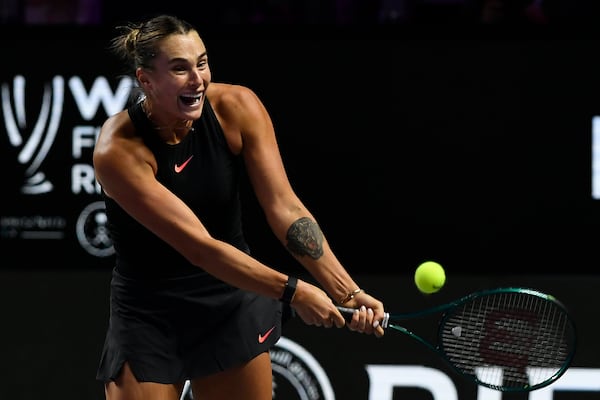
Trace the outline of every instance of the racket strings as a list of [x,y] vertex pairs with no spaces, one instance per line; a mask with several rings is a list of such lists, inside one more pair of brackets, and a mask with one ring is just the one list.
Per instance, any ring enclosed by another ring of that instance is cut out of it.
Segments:
[[512,388],[519,389],[543,384],[559,374],[567,362],[572,352],[571,345],[574,333],[565,311],[554,302],[541,297],[518,292],[496,293],[474,299],[464,304],[443,318],[440,332],[443,349],[449,360],[461,373],[473,376],[477,380],[489,386],[504,390]]

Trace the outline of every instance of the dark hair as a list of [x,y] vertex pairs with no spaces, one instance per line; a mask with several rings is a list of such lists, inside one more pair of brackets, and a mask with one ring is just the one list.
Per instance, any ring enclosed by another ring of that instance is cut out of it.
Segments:
[[164,38],[174,34],[186,34],[196,29],[189,23],[172,15],[160,15],[139,23],[131,22],[125,25],[119,26],[115,29],[120,30],[120,34],[111,41],[110,48],[112,52],[125,61],[129,66],[131,73],[135,73],[137,67],[142,67],[151,68],[152,61],[156,56],[158,43]]

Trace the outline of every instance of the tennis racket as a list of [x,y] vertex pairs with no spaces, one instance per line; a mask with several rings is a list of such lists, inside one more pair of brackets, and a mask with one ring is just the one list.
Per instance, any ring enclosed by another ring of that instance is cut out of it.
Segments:
[[[571,364],[576,348],[576,332],[574,323],[566,308],[553,296],[528,288],[509,287],[476,292],[449,303],[414,313],[396,314],[387,313],[381,325],[403,333],[423,344],[438,354],[459,374],[470,379],[479,385],[505,392],[519,392],[530,391],[547,386],[562,376]],[[401,321],[434,314],[442,314],[438,321],[437,343],[430,342],[400,325]],[[337,307],[348,319],[355,310],[351,308]]]

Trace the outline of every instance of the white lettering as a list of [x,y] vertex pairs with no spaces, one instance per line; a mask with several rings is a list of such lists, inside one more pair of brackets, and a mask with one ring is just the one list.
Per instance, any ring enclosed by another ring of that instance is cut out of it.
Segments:
[[404,366],[392,365],[367,365],[366,368],[369,378],[369,400],[393,400],[393,389],[398,386],[409,387],[416,387],[421,388],[430,392],[432,396],[433,400],[458,400],[458,396],[457,391],[451,379],[441,371],[429,367],[413,365]]
[[531,392],[530,395],[529,400],[553,400],[553,392],[600,392],[600,369],[586,368],[578,368],[572,367],[566,371],[564,375],[560,377],[557,381],[546,387]]
[[483,386],[479,385],[477,389],[477,400],[501,400],[502,398],[502,392]]
[[[414,387],[421,388],[430,392],[434,400],[458,400],[457,390],[451,379],[441,371],[433,368],[417,365],[367,365],[366,369],[369,377],[369,400],[393,400],[393,391],[395,387]],[[548,386],[528,392],[527,400],[553,400],[555,392],[600,392],[600,369],[590,368],[579,368],[571,367],[557,380]],[[502,392],[479,385],[476,400],[502,400]]]
[[100,131],[100,127],[88,126],[77,126],[73,129],[72,142],[72,154],[73,158],[78,159],[82,157],[82,149],[85,148],[93,149],[97,137]]
[[71,179],[71,189],[73,194],[78,194],[82,191],[88,194],[98,194],[101,192],[99,183],[96,181],[93,166],[85,164],[76,164],[72,166]]
[[82,117],[88,121],[92,120],[98,112],[101,103],[107,116],[111,116],[124,109],[128,101],[132,87],[134,86],[132,78],[128,77],[123,77],[120,81],[118,87],[114,93],[112,91],[106,78],[102,76],[96,78],[88,94],[81,78],[75,75],[69,79],[69,85],[76,104]]

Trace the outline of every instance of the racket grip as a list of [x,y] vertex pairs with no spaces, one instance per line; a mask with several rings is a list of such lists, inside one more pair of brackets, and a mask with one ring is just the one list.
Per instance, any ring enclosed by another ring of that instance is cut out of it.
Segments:
[[[356,311],[356,309],[347,307],[339,306],[337,306],[338,310],[340,311],[347,321],[350,321],[354,312]],[[390,317],[388,312],[387,311],[384,315],[384,319],[380,322],[380,324],[384,329],[388,327],[389,321],[389,317]]]

